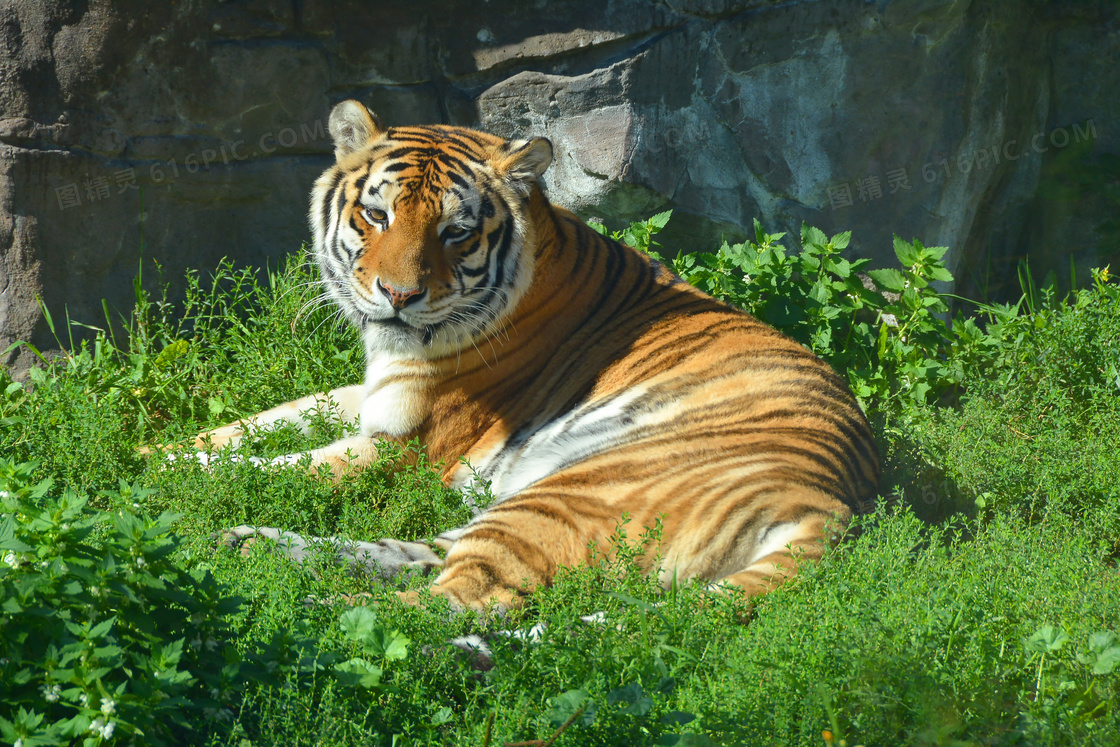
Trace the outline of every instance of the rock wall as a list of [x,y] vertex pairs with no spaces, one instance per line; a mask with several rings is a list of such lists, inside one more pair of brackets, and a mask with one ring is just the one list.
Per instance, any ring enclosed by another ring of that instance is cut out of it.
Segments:
[[[382,0],[180,0],[176,3],[94,0],[0,0],[0,352],[18,339],[53,347],[36,300],[39,296],[54,315],[96,324],[103,319],[101,299],[127,311],[137,270],[175,282],[187,268],[209,269],[224,255],[246,264],[275,263],[309,238],[304,216],[309,185],[331,158],[324,122],[332,104],[350,96],[370,104],[389,124],[444,122],[477,126],[505,135],[547,135],[558,155],[546,178],[554,201],[617,224],[670,207],[677,210],[663,241],[667,247],[712,248],[760,218],[768,229],[795,232],[804,220],[831,232],[853,228],[855,252],[891,261],[891,233],[951,247],[950,261],[964,293],[1006,294],[1016,260],[1029,253],[1037,269],[1066,267],[1071,251],[1082,273],[1115,255],[1120,228],[1108,225],[1120,206],[1120,173],[1108,159],[1120,152],[1120,26],[1115,2],[1046,3],[1028,0],[830,2],[743,0],[522,0],[386,2]],[[30,362],[27,350],[14,350],[4,361],[19,371]]]

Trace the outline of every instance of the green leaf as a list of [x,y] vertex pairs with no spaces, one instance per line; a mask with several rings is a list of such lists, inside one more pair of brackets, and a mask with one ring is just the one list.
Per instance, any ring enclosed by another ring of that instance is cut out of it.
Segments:
[[654,229],[653,234],[663,229],[670,219],[673,213],[672,209],[664,212],[656,214],[649,218],[647,222],[650,227]]
[[381,668],[363,658],[355,657],[345,662],[335,665],[335,673],[340,683],[347,686],[360,686],[368,689],[379,686],[382,673]]
[[753,225],[755,237],[755,243],[759,245],[766,243],[766,233],[760,221],[759,221],[757,217],[753,219]]
[[340,622],[340,628],[346,637],[351,640],[362,643],[368,641],[377,624],[376,614],[368,607],[353,607],[341,615]]
[[884,290],[895,292],[901,292],[905,285],[905,278],[899,270],[891,268],[883,269],[871,270],[867,273],[872,279],[878,287]]
[[568,691],[548,699],[550,707],[545,715],[549,722],[555,726],[559,726],[566,722],[582,707],[584,709],[575,722],[578,725],[587,726],[594,721],[597,709],[593,702],[589,701],[587,690],[577,689]]
[[116,616],[113,616],[99,623],[89,630],[88,637],[92,639],[104,637],[114,625],[116,621]]
[[951,282],[953,279],[953,275],[945,268],[939,265],[933,265],[926,270],[929,278],[936,281]]
[[810,244],[821,245],[827,244],[828,240],[824,232],[817,228],[804,223],[803,222],[801,230],[801,239],[802,245]]
[[1092,670],[1093,674],[1109,674],[1120,665],[1120,645],[1115,634],[1111,632],[1095,633],[1090,638],[1090,645],[1094,653],[1090,658],[1094,659]]
[[408,648],[411,640],[397,630],[390,631],[384,628],[375,628],[367,639],[367,652],[381,656],[385,661],[401,660],[407,657]]
[[830,242],[836,250],[841,250],[848,247],[849,245],[852,233],[851,231],[846,231],[835,235],[831,238]]
[[163,668],[176,666],[179,662],[181,658],[184,643],[184,639],[179,639],[160,647],[158,654],[158,658]]
[[919,251],[915,245],[907,242],[895,235],[893,240],[894,244],[894,250],[900,264],[908,268],[918,263],[921,257]]
[[1042,626],[1032,635],[1024,640],[1024,646],[1028,652],[1046,654],[1055,652],[1063,648],[1070,641],[1069,637],[1065,632],[1047,624]]
[[923,247],[922,253],[925,258],[928,258],[933,260],[940,261],[948,250],[948,247]]
[[640,684],[635,681],[608,693],[607,698],[608,703],[624,705],[620,713],[635,716],[644,716],[652,709],[653,701],[649,696],[645,695]]

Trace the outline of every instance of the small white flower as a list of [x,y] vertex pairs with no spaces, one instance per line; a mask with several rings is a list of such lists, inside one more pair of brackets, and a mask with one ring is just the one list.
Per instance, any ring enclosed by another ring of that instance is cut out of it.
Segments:
[[89,731],[98,735],[103,739],[110,739],[115,729],[115,723],[111,722],[105,722],[99,718],[93,721],[89,727]]
[[19,559],[14,552],[9,552],[4,555],[3,563],[13,568],[17,568],[20,564]]
[[135,561],[136,566],[138,570],[144,568],[148,564],[146,560],[142,557],[137,557]]
[[57,702],[60,698],[61,690],[61,686],[55,683],[52,687],[48,688],[45,685],[42,689],[44,699],[51,703]]
[[83,707],[88,707],[89,703],[89,698],[86,693],[82,693],[79,695],[79,699]]
[[105,697],[101,697],[101,712],[106,715],[110,715],[115,712],[115,702],[111,698]]
[[23,742],[22,738],[17,738],[17,739],[14,743],[14,747],[23,747]]
[[5,490],[4,491],[0,491],[0,499],[7,499],[13,496],[11,494],[9,491]]

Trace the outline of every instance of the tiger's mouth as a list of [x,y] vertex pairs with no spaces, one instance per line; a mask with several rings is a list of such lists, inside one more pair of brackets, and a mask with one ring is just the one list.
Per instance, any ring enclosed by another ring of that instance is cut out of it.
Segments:
[[379,323],[393,329],[409,330],[413,330],[417,329],[414,325],[410,324],[399,316],[393,316],[379,320]]

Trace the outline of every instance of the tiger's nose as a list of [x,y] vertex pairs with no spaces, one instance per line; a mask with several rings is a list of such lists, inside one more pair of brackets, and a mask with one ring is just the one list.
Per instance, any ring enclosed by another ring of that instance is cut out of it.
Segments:
[[378,288],[386,297],[394,308],[399,310],[404,308],[408,304],[420,299],[424,293],[424,289],[418,288],[400,290],[377,279],[375,282]]

